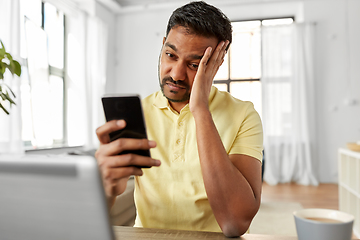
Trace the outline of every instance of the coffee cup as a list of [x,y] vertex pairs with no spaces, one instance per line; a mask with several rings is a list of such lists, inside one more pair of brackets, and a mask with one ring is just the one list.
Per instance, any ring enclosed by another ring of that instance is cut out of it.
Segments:
[[322,209],[315,208],[311,209],[304,209],[297,211],[293,213],[294,215],[297,234],[299,240],[351,240],[352,234],[352,229],[354,220],[354,216],[350,214],[340,211],[328,209]]

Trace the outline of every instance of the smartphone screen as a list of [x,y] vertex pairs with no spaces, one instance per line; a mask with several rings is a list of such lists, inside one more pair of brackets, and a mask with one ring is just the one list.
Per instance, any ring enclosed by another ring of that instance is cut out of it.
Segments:
[[[126,122],[126,128],[110,133],[110,141],[113,141],[119,138],[128,138],[143,139],[147,139],[146,129],[143,114],[140,97],[137,95],[133,95],[129,96],[106,96],[102,97],[102,102],[106,120],[107,121],[124,119]],[[133,150],[129,151],[124,151],[119,154],[133,153],[139,155],[147,156],[150,157],[150,150]]]

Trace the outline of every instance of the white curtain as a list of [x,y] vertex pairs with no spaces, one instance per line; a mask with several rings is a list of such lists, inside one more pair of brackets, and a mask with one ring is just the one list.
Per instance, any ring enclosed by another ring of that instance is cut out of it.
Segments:
[[315,24],[292,24],[281,26],[271,26],[263,27],[262,32],[263,69],[262,78],[264,139],[265,166],[264,180],[270,184],[293,182],[306,185],[317,185],[318,182],[314,172],[317,160],[314,156],[315,154],[314,143],[316,138],[314,129],[315,125],[313,60],[313,35]]
[[101,100],[101,98],[105,93],[107,57],[107,40],[108,33],[107,26],[100,20],[96,18],[88,18],[87,25],[87,74],[87,103],[87,109],[88,129],[87,127],[88,136],[85,143],[85,147],[89,149],[96,148],[98,147],[99,143],[95,132],[98,127],[104,123],[104,115]]
[[[104,121],[104,116],[101,104],[101,97],[105,91],[107,58],[107,46],[108,34],[107,25],[97,17],[88,14],[84,11],[79,9],[71,8],[70,14],[66,11],[67,17],[66,21],[67,27],[67,59],[66,94],[67,98],[66,107],[67,108],[66,117],[67,137],[69,146],[85,146],[86,149],[95,148],[98,146],[98,142],[95,131]],[[0,154],[5,153],[20,153],[24,151],[21,133],[22,119],[21,120],[20,91],[20,78],[12,76],[8,73],[5,77],[7,83],[12,89],[16,95],[16,106],[12,106],[10,116],[0,111]],[[0,38],[3,42],[6,48],[16,60],[20,59],[20,0],[0,0]],[[57,6],[58,1],[51,1]]]
[[[20,78],[16,76],[11,76],[11,74],[7,73],[4,78],[6,84],[12,89],[16,96],[15,101],[17,105],[11,107],[10,111],[10,115],[6,115],[0,108],[0,153],[22,153],[24,150],[21,135],[21,121]],[[19,18],[20,11],[19,0],[0,0],[0,7],[1,11],[0,18],[0,38],[5,46],[6,50],[10,53],[15,60],[20,60],[20,23],[19,25],[20,17]]]
[[104,116],[101,103],[101,97],[105,92],[107,57],[107,50],[108,30],[107,25],[98,18],[83,12],[78,14],[76,18],[72,18],[68,20],[68,77],[67,81],[68,85],[67,93],[68,99],[67,109],[68,123],[68,134],[69,145],[84,145],[86,149],[98,148],[98,141],[95,132],[97,127],[104,123]]

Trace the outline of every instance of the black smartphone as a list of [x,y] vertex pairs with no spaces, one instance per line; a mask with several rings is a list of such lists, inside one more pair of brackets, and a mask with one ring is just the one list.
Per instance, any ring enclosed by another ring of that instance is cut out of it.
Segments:
[[[119,138],[128,138],[143,139],[147,139],[145,123],[142,108],[140,97],[137,95],[130,95],[126,96],[122,95],[108,95],[102,97],[102,102],[106,120],[107,121],[124,119],[126,122],[126,128],[110,133],[110,141],[113,141]],[[124,151],[119,154],[133,153],[134,154],[150,157],[150,150],[130,150],[128,151]],[[148,167],[146,166],[136,166],[139,167]]]

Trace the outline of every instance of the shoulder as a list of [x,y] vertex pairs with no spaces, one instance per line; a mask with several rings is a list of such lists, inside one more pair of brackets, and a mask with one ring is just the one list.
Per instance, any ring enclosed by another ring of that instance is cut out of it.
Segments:
[[155,104],[157,97],[158,99],[159,94],[161,94],[161,91],[157,91],[142,99],[142,104],[144,108],[149,108]]
[[143,105],[145,104],[149,104],[153,103],[154,100],[158,92],[155,92],[142,99],[142,103]]
[[234,114],[234,113],[238,114],[243,113],[245,114],[250,112],[255,111],[253,103],[249,101],[244,101],[234,97],[229,93],[227,92],[218,90],[216,87],[213,87],[210,102],[210,111],[212,112],[216,112],[221,111],[222,113],[227,112],[229,112],[229,114]]

